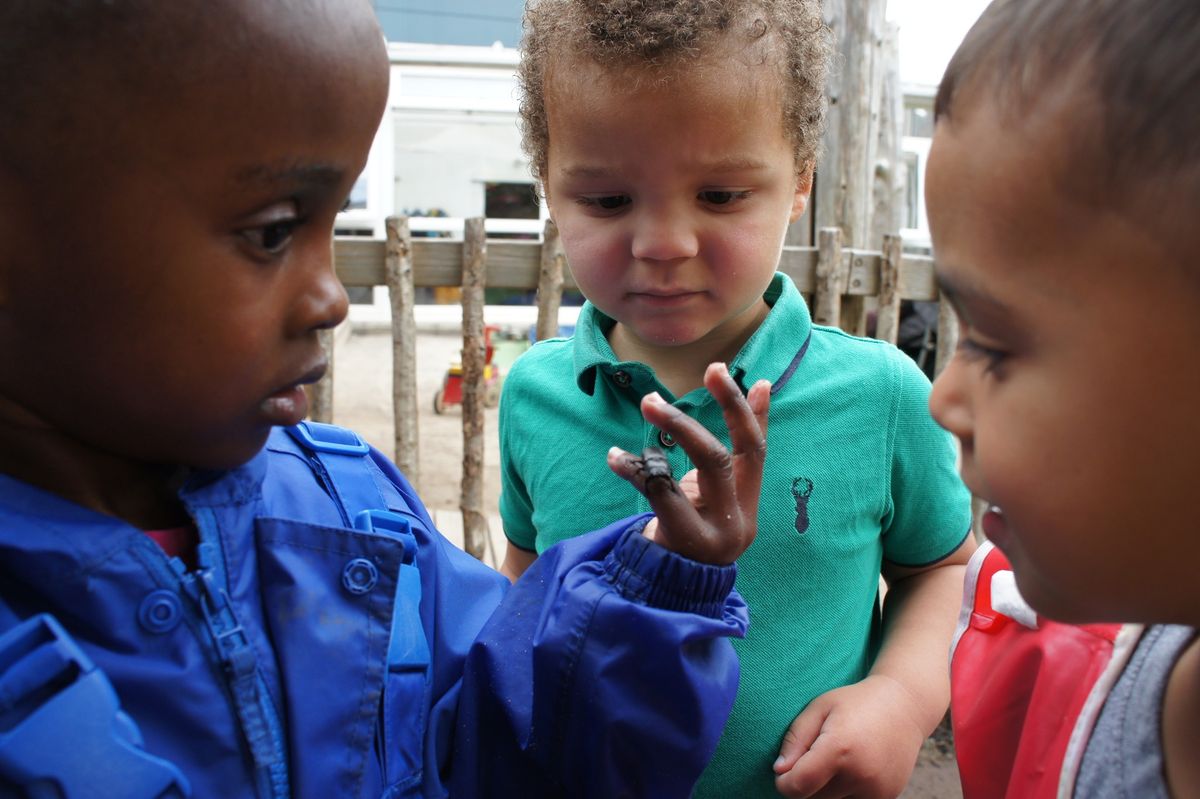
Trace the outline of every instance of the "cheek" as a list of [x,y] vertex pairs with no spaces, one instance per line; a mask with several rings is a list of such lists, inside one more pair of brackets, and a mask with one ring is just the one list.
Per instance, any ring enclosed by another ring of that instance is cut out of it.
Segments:
[[1065,574],[1073,572],[1079,549],[1094,546],[1090,539],[1107,536],[1110,530],[1127,525],[1124,511],[1104,487],[1113,472],[1111,449],[1095,438],[1105,434],[1093,425],[1088,407],[1066,401],[1033,401],[1040,394],[1030,391],[1005,402],[983,403],[976,411],[974,467],[979,493],[1003,508],[1020,540],[1022,549],[1031,554],[1040,569]]
[[560,233],[563,247],[569,261],[571,272],[581,287],[594,286],[601,289],[611,283],[611,278],[622,272],[629,258],[629,243],[615,228],[602,224],[596,224],[596,220],[585,219],[565,221],[560,225]]
[[763,212],[751,215],[733,215],[726,221],[711,226],[705,247],[709,260],[737,264],[756,274],[763,271],[773,273],[778,265],[787,229],[787,221],[785,217],[776,220]]

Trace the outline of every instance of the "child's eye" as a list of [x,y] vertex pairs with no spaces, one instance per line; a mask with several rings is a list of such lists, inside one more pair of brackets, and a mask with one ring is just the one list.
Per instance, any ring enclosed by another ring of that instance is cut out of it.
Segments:
[[603,196],[585,196],[579,197],[577,201],[583,206],[595,208],[606,211],[615,211],[631,203],[631,198],[627,195],[605,195]]
[[704,203],[715,206],[725,206],[749,197],[752,192],[746,191],[724,190],[705,190],[698,193],[698,198]]
[[296,218],[287,218],[242,231],[242,235],[247,239],[257,248],[269,254],[274,255],[280,253],[290,244],[294,230],[300,224],[300,220]]
[[969,360],[981,360],[984,364],[984,374],[994,373],[1004,362],[1009,357],[1007,352],[983,345],[963,335],[959,341],[959,349]]

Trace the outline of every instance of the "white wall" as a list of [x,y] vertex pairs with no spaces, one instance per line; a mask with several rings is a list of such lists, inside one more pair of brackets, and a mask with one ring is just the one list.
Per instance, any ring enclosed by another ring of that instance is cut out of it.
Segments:
[[394,122],[395,207],[399,210],[439,208],[455,218],[484,215],[484,183],[489,182],[532,183],[527,162],[521,154],[519,133],[513,114],[471,113],[460,111],[421,112],[397,111]]
[[395,209],[400,210],[439,209],[456,218],[483,215],[485,182],[533,183],[527,163],[520,149],[516,71],[518,56],[514,49],[392,44],[389,51],[392,57],[392,97],[390,103],[393,127]]

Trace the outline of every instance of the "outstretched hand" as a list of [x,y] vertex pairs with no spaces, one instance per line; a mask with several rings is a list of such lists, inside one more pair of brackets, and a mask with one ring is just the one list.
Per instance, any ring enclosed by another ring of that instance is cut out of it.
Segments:
[[704,385],[721,406],[733,447],[730,451],[698,422],[664,401],[657,393],[645,396],[640,407],[646,421],[673,437],[697,467],[676,484],[664,455],[651,447],[641,457],[614,447],[608,454],[609,467],[645,495],[657,517],[646,526],[645,534],[657,543],[697,562],[725,565],[734,562],[754,539],[757,527],[757,512],[766,452],[766,433],[771,384],[759,380],[744,397],[723,363],[713,363],[705,370]]

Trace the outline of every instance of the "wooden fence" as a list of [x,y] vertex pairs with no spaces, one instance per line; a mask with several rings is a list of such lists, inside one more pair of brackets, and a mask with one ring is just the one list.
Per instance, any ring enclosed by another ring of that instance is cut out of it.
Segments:
[[[415,287],[462,287],[463,467],[461,502],[465,550],[482,559],[488,534],[483,504],[484,332],[484,287],[537,291],[537,338],[556,335],[561,291],[575,287],[553,223],[548,221],[541,241],[487,240],[484,218],[466,219],[463,240],[413,238],[407,218],[388,218],[386,241],[339,236],[333,245],[337,273],[346,287],[388,286],[391,301],[393,342],[393,404],[396,464],[414,483],[418,482]],[[858,298],[877,298],[876,337],[896,343],[901,300],[940,300],[930,257],[903,255],[899,235],[886,235],[879,251],[845,247],[840,228],[820,229],[817,247],[784,247],[778,270],[788,274],[809,303],[815,323],[862,331],[864,319],[844,316],[841,307],[862,308]],[[957,327],[948,303],[939,302],[936,372],[955,348]],[[313,391],[313,419],[328,421],[332,418],[332,369]],[[324,341],[332,359],[332,334]]]

